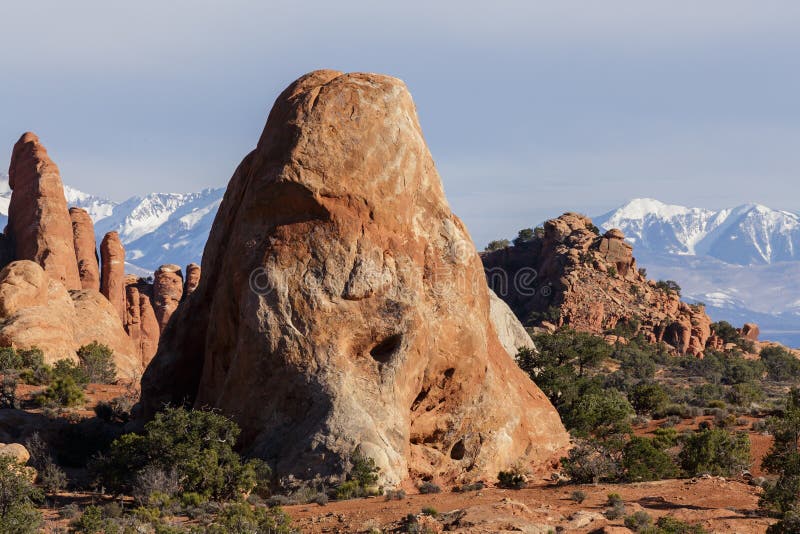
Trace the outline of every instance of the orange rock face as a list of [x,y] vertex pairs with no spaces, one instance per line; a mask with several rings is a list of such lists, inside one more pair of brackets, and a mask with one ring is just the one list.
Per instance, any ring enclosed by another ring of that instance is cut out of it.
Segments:
[[573,213],[567,213],[545,223],[543,234],[521,244],[481,255],[490,284],[498,295],[506,301],[518,317],[535,326],[550,330],[553,323],[604,336],[615,329],[629,336],[640,333],[653,343],[662,341],[672,346],[680,353],[702,356],[711,338],[710,320],[702,306],[692,306],[682,302],[676,292],[662,289],[638,271],[632,248],[625,240],[621,230],[611,230],[600,236],[588,217]]
[[272,461],[279,476],[291,473],[305,478],[341,474],[347,456],[357,448],[377,462],[385,484],[396,484],[409,477],[428,477],[439,481],[490,478],[519,460],[543,468],[570,440],[549,400],[507,355],[490,320],[490,297],[479,258],[461,221],[451,213],[432,159],[424,141],[411,98],[401,80],[379,75],[316,71],[297,80],[278,97],[256,149],[243,160],[230,181],[203,255],[203,276],[197,289],[182,303],[163,332],[158,352],[143,376],[140,415],[147,419],[165,402],[193,401],[196,406],[211,406],[234,418],[242,428],[242,443],[249,452]]
[[100,251],[102,266],[102,273],[100,291],[109,301],[117,312],[121,321],[124,321],[125,313],[125,274],[124,270],[125,256],[125,251],[117,232],[113,231],[105,234],[100,247]]
[[12,262],[0,272],[0,346],[12,346],[22,348],[39,347],[44,353],[45,361],[51,364],[60,359],[77,361],[76,350],[82,346],[97,340],[113,349],[119,377],[125,379],[133,379],[141,375],[143,367],[111,304],[98,291],[89,289],[68,292],[60,281],[54,279],[35,262],[25,260]]
[[180,267],[172,264],[162,265],[155,273],[153,287],[153,302],[156,319],[162,332],[168,323],[172,315],[178,306],[182,298],[183,292],[183,277]]
[[146,367],[156,353],[160,332],[160,328],[151,304],[152,286],[133,277],[129,277],[126,281],[126,304],[125,327],[135,347],[143,365]]
[[184,293],[184,298],[194,292],[194,290],[198,287],[201,275],[201,267],[194,263],[190,263],[186,268],[186,280],[183,295]]
[[68,210],[72,225],[74,247],[82,289],[92,289],[96,291],[100,290],[100,276],[96,243],[93,223],[90,216],[84,209],[73,207]]
[[36,135],[26,132],[14,146],[9,169],[9,184],[12,190],[7,235],[13,244],[14,259],[34,261],[42,266],[49,275],[63,284],[69,289],[81,289],[81,283],[77,267],[72,228],[58,167],[49,157],[46,150]]

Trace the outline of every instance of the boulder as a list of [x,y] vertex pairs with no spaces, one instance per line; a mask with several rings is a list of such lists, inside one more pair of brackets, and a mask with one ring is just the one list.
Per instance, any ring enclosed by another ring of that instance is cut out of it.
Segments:
[[81,346],[97,341],[105,344],[114,350],[114,359],[120,378],[129,379],[139,376],[143,368],[140,361],[111,304],[97,291],[88,289],[69,292],[59,281],[53,279],[36,263],[24,260],[10,263],[0,274],[0,346],[12,346],[26,349],[37,347],[43,351],[46,363],[51,364],[60,359],[77,360],[76,352]]
[[186,279],[183,294],[183,298],[185,298],[192,293],[197,287],[199,283],[201,275],[201,267],[195,263],[190,263],[186,268]]
[[162,333],[181,300],[183,295],[183,277],[180,267],[172,264],[162,265],[155,273],[153,287],[153,300],[155,315]]
[[136,277],[131,277],[134,279],[126,281],[126,307],[125,328],[134,344],[135,348],[143,366],[146,367],[155,354],[157,349],[160,332],[160,328],[151,304],[152,286],[136,279]]
[[34,261],[43,267],[50,276],[68,289],[81,289],[81,282],[79,276],[73,239],[72,225],[68,211],[58,167],[49,157],[46,150],[34,133],[25,133],[14,146],[9,169],[9,185],[12,191],[8,212],[8,222],[6,233],[13,244],[14,259]]
[[747,340],[752,341],[758,341],[760,334],[760,330],[757,324],[751,323],[745,323],[740,331],[740,335]]
[[505,302],[497,296],[493,290],[489,290],[490,302],[490,319],[501,343],[508,354],[514,359],[521,348],[527,348],[535,351],[536,348],[530,336],[517,318]]
[[22,465],[26,464],[30,458],[30,454],[24,446],[18,443],[4,444],[0,443],[0,455],[13,458],[16,463]]
[[158,351],[142,378],[142,398],[137,414],[144,421],[166,403],[190,402],[219,410],[240,424],[244,451],[271,461],[278,476],[291,474],[304,478],[341,475],[350,454],[357,449],[376,460],[384,484],[393,485],[408,477],[452,481],[491,478],[518,461],[548,470],[570,440],[551,403],[509,357],[490,321],[490,296],[480,261],[463,223],[450,212],[437,171],[422,135],[410,95],[401,80],[379,75],[317,71],[298,79],[278,97],[256,149],[246,157],[234,173],[217,214],[203,256],[202,277],[196,290],[181,304],[164,329]]
[[102,265],[101,292],[111,303],[121,321],[124,321],[125,309],[125,251],[117,231],[107,232],[101,242],[100,251]]
[[72,224],[73,239],[79,275],[82,288],[98,291],[100,287],[100,278],[98,258],[93,222],[87,211],[78,207],[73,207],[68,210]]

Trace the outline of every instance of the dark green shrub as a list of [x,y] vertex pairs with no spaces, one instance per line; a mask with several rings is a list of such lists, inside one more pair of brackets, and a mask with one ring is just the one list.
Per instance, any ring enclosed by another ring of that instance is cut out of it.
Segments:
[[0,385],[0,408],[19,409],[19,401],[17,397],[17,380],[12,376],[4,376]]
[[103,510],[98,506],[91,505],[84,509],[82,514],[76,519],[70,522],[70,526],[73,531],[83,534],[97,534],[102,532],[106,529],[107,523],[103,516]]
[[800,389],[791,389],[787,398],[785,408],[779,416],[772,417],[767,420],[767,425],[773,437],[773,443],[769,451],[762,461],[762,468],[770,474],[778,475],[777,479],[766,487],[760,501],[760,506],[767,511],[784,518],[789,513],[797,510],[800,503],[800,450],[798,450],[798,436],[800,436]]
[[628,398],[635,411],[639,414],[651,414],[658,410],[669,402],[669,396],[663,386],[654,382],[642,382],[633,387],[628,393]]
[[64,379],[67,378],[71,379],[74,383],[83,388],[89,383],[89,378],[85,371],[74,362],[70,360],[63,359],[56,362],[53,367],[52,380]]
[[632,482],[658,480],[677,477],[680,472],[670,456],[656,445],[657,441],[642,437],[633,437],[625,446],[623,450],[622,465],[625,479]]
[[53,406],[72,407],[82,405],[85,401],[85,397],[82,388],[69,376],[55,379],[49,387],[43,392],[36,396],[36,401],[43,406]]
[[439,513],[435,508],[431,507],[425,507],[421,509],[421,514],[433,517],[438,517]]
[[687,435],[682,449],[679,456],[682,468],[691,476],[706,473],[719,476],[731,476],[738,475],[750,465],[750,444],[748,436],[745,432],[732,433],[722,429],[706,429]]
[[493,240],[486,246],[485,251],[490,252],[500,250],[507,248],[511,246],[511,242],[505,238],[500,240]]
[[44,468],[38,471],[38,481],[44,491],[48,494],[54,494],[66,488],[67,484],[67,477],[64,471],[51,461],[45,464]]
[[261,506],[253,506],[241,502],[228,505],[223,508],[212,523],[205,528],[209,534],[242,534],[255,533],[290,534],[294,532],[291,526],[291,518],[279,507],[268,508]]
[[113,356],[113,350],[106,345],[93,341],[92,343],[83,346],[78,349],[77,354],[80,361],[80,365],[87,377],[89,382],[96,383],[110,384],[115,382],[116,378],[116,367]]
[[514,246],[521,246],[533,240],[537,236],[532,228],[526,228],[518,231],[518,235],[513,241]]
[[396,500],[404,500],[406,497],[406,492],[401,489],[397,490],[385,490],[385,496],[387,501]]
[[576,444],[569,452],[567,457],[561,458],[561,464],[565,474],[573,483],[581,484],[586,483],[597,483],[601,481],[615,481],[619,479],[621,470],[621,453],[619,449],[620,444],[615,441],[602,441],[594,439],[578,440]]
[[656,282],[656,288],[668,293],[674,293],[678,296],[682,295],[681,294],[681,288],[678,283],[672,280],[668,280],[664,281],[660,280]]
[[431,482],[426,481],[421,484],[418,489],[421,494],[435,494],[441,492],[441,488],[437,485]]
[[783,347],[777,346],[767,346],[762,349],[760,353],[761,360],[767,369],[768,375],[772,380],[781,381],[787,381],[797,379],[800,375],[800,361],[796,357]]
[[571,493],[570,498],[573,501],[579,504],[583,503],[587,496],[585,492],[578,490],[576,490]]
[[740,406],[747,407],[756,402],[763,400],[764,396],[763,390],[757,382],[748,382],[744,383],[735,384],[729,388],[726,394],[726,400],[731,403]]
[[655,530],[648,531],[648,534],[709,534],[702,526],[689,524],[670,516],[663,516],[656,521]]
[[41,515],[36,508],[35,503],[41,501],[41,494],[28,479],[26,474],[21,470],[15,460],[8,456],[0,455],[0,532],[19,534],[37,533],[42,522]]
[[376,465],[373,459],[365,455],[357,449],[351,456],[350,461],[352,466],[350,471],[347,476],[347,480],[341,484],[336,489],[336,498],[340,500],[344,500],[372,495],[379,495],[380,491],[376,486],[380,470]]
[[94,467],[107,487],[117,490],[130,490],[136,475],[146,468],[155,468],[168,472],[174,470],[180,479],[182,492],[193,492],[217,500],[228,500],[268,482],[258,477],[267,470],[261,460],[243,461],[233,449],[240,432],[236,424],[219,414],[213,412],[169,407],[145,425],[144,434],[125,434],[113,442],[107,456],[99,460]]
[[12,370],[18,370],[22,368],[22,361],[16,350],[12,347],[2,347],[0,350],[0,373],[5,373]]
[[625,517],[624,522],[625,527],[637,533],[649,530],[653,523],[652,518],[645,511],[638,511],[633,514]]
[[512,469],[507,471],[500,471],[498,474],[498,483],[499,487],[507,489],[523,489],[527,484],[525,476],[516,470]]

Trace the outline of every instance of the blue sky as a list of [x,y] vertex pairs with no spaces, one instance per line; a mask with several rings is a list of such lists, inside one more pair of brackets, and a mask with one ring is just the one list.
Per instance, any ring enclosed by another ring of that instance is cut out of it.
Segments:
[[569,210],[596,215],[639,196],[714,208],[754,201],[795,212],[800,206],[797,175],[800,164],[800,2],[759,0],[650,1],[632,0],[525,2],[271,2],[182,0],[166,2],[57,1],[4,2],[0,7],[0,166],[6,170],[13,142],[27,129],[38,133],[61,168],[66,182],[85,191],[118,199],[151,191],[188,191],[225,184],[239,161],[255,145],[275,96],[294,78],[316,68],[380,72],[404,78],[415,99],[423,128],[455,212],[465,220],[479,248],[494,237],[513,236],[517,229]]

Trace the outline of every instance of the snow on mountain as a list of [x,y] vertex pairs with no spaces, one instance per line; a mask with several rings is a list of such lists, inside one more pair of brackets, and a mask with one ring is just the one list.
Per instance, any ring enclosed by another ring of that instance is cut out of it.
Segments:
[[595,219],[595,223],[604,228],[619,228],[625,233],[628,240],[635,245],[637,252],[645,251],[655,253],[708,256],[738,265],[770,264],[774,262],[800,260],[800,216],[786,211],[773,210],[762,205],[750,204],[729,209],[713,210],[670,205],[651,199],[635,199],[620,208]]
[[[106,232],[116,230],[126,248],[126,270],[132,274],[145,275],[154,271],[162,264],[173,263],[183,266],[192,262],[200,263],[204,246],[225,188],[208,189],[195,193],[182,194],[172,193],[151,193],[143,197],[136,196],[119,203],[65,186],[65,195],[68,205],[86,208],[94,222],[98,246]],[[11,192],[6,174],[0,174],[0,225],[4,228],[6,224]]]
[[647,268],[649,278],[675,280],[682,286],[684,300],[704,302],[711,318],[740,324],[744,321],[759,322],[765,338],[777,340],[794,346],[800,346],[800,216],[791,212],[776,210],[757,204],[750,204],[728,209],[716,210],[669,205],[652,199],[634,199],[618,209],[593,219],[603,229],[620,228],[633,245],[638,264]]

